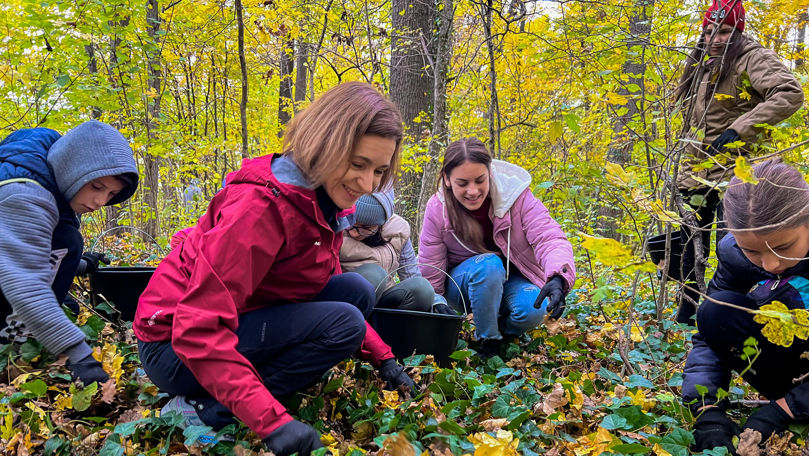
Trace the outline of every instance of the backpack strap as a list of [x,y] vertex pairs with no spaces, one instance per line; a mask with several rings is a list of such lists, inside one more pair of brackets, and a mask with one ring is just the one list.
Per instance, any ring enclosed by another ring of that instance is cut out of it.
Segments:
[[33,183],[37,185],[41,186],[41,184],[35,180],[27,178],[12,178],[0,181],[0,186],[2,186],[6,184],[15,183],[21,183],[26,182]]

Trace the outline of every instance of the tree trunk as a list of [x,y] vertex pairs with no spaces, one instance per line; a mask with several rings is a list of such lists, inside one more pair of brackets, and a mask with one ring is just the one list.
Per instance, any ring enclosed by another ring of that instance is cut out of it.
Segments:
[[431,65],[433,26],[435,15],[435,6],[432,0],[392,0],[392,20],[390,94],[391,99],[401,112],[405,125],[409,128],[411,137],[421,136],[421,129],[431,127],[422,117],[421,122],[413,122],[423,112],[430,115],[433,98],[433,81],[430,75],[433,71],[427,69]]
[[[607,152],[607,160],[622,165],[630,164],[632,159],[631,153],[636,141],[644,141],[648,145],[649,137],[643,125],[632,121],[638,115],[643,116],[642,105],[645,94],[644,75],[646,70],[645,53],[651,29],[651,21],[648,13],[654,6],[654,0],[637,0],[628,27],[628,34],[626,45],[630,55],[622,66],[621,85],[617,88],[616,93],[625,97],[627,101],[624,105],[618,107],[613,124],[613,140]],[[617,237],[618,226],[614,223],[621,218],[621,208],[606,201],[599,210],[599,227],[603,235],[610,237]],[[637,131],[639,124],[641,131]]]
[[803,70],[805,62],[804,54],[805,50],[806,31],[807,21],[809,21],[809,12],[803,11],[799,14],[798,27],[798,34],[796,50],[795,70],[799,72]]
[[241,73],[241,97],[239,106],[240,114],[242,147],[241,154],[243,160],[249,157],[248,145],[247,118],[246,110],[248,101],[248,88],[247,69],[244,46],[244,31],[243,10],[241,0],[235,0],[235,6],[237,19],[238,37],[238,51]]
[[307,43],[299,41],[296,50],[295,68],[296,72],[294,87],[294,112],[297,112],[300,108],[300,103],[306,99],[307,85],[307,74],[309,70],[308,59],[308,51],[309,47]]
[[428,201],[436,189],[436,184],[438,180],[439,164],[441,153],[447,146],[449,134],[448,123],[447,96],[446,92],[453,47],[453,23],[454,15],[453,0],[443,0],[437,15],[437,34],[435,38],[435,56],[433,78],[433,103],[434,113],[431,139],[428,149],[428,160],[424,167],[424,171],[419,195],[417,221],[411,232],[411,238],[417,243],[422,225],[424,212]]
[[487,47],[489,59],[489,80],[490,100],[488,110],[488,125],[490,140],[489,146],[492,153],[495,158],[501,158],[500,142],[499,140],[500,136],[501,124],[497,86],[496,57],[496,46],[492,32],[493,22],[492,16],[493,10],[493,0],[487,0],[486,5],[480,5],[484,29],[484,37]]
[[[160,22],[158,0],[147,0],[147,32],[154,45],[154,49],[148,53],[148,88],[157,95],[152,98],[147,97],[146,126],[148,139],[150,143],[157,141],[157,127],[156,123],[160,115],[160,98],[162,76],[159,39]],[[145,226],[145,231],[154,238],[158,237],[159,227],[158,197],[159,185],[159,157],[148,152],[144,157],[145,161],[143,183],[145,188],[144,195],[144,202],[151,211]]]
[[294,69],[294,42],[291,40],[287,40],[281,50],[280,61],[280,79],[278,112],[279,126],[279,136],[283,136],[283,128],[291,119],[290,107],[293,99],[293,84],[292,73]]

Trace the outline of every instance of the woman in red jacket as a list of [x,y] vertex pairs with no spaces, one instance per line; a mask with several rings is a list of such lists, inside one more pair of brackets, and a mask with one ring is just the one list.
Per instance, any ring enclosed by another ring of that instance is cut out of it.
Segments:
[[[227,184],[211,201],[205,214],[177,247],[164,259],[141,297],[133,326],[145,371],[159,388],[175,396],[163,410],[182,412],[188,425],[209,425],[216,431],[233,421],[233,414],[259,435],[276,455],[305,454],[321,446],[316,429],[293,419],[278,401],[317,381],[326,370],[356,352],[376,366],[389,388],[414,386],[387,346],[365,321],[375,302],[373,287],[356,273],[341,274],[339,255],[344,230],[353,225],[353,205],[360,196],[388,186],[396,174],[403,125],[396,107],[373,87],[363,83],[345,83],[331,89],[294,118],[287,128],[282,153],[245,160],[240,170],[229,175]],[[209,434],[201,443],[214,443],[217,436]]]

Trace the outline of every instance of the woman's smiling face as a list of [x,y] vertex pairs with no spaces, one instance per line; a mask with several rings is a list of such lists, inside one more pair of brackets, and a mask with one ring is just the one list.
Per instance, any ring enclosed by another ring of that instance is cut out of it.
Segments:
[[479,209],[482,205],[489,193],[490,184],[489,175],[489,168],[484,164],[467,161],[451,170],[450,175],[444,175],[445,185],[451,188],[453,195],[467,210],[472,211]]
[[394,139],[373,135],[364,135],[358,142],[345,166],[334,170],[326,179],[323,186],[329,196],[338,208],[345,209],[351,208],[362,195],[373,192],[379,185],[385,172],[390,166],[396,147],[396,143]]

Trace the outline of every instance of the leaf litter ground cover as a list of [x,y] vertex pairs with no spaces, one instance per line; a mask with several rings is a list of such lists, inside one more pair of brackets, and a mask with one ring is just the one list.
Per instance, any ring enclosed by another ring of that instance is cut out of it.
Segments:
[[[285,404],[296,417],[316,427],[323,434],[323,442],[336,455],[535,455],[578,455],[625,454],[687,455],[693,438],[689,430],[694,420],[679,399],[682,371],[692,329],[671,321],[652,321],[653,302],[637,302],[629,326],[625,309],[612,310],[608,316],[600,306],[580,303],[566,317],[509,342],[498,356],[483,363],[469,346],[471,327],[467,321],[450,369],[437,367],[428,356],[416,355],[405,360],[409,372],[421,389],[415,399],[386,390],[369,365],[348,359],[329,371],[318,385],[293,397]],[[235,424],[219,432],[235,436],[234,441],[203,447],[193,444],[206,427],[180,428],[182,418],[176,414],[158,414],[168,397],[157,390],[140,367],[131,327],[84,308],[75,320],[95,344],[95,354],[113,380],[103,385],[82,386],[71,383],[64,359],[49,358],[35,341],[0,347],[3,397],[0,401],[0,453],[7,455],[63,455],[266,454],[257,435]],[[772,440],[763,454],[809,454],[801,449],[806,429],[794,426],[795,437]],[[728,394],[732,400],[758,399],[738,380]],[[749,408],[730,412],[737,419],[751,412]],[[723,449],[703,454],[726,454]]]

